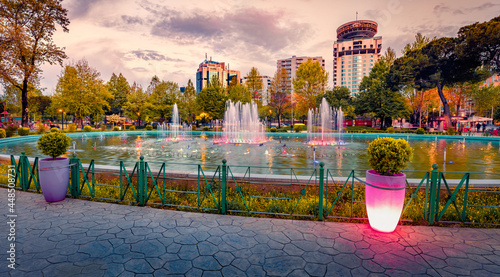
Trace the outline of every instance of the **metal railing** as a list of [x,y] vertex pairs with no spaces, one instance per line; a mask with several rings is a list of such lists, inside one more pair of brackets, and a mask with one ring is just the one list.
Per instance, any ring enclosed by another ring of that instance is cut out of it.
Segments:
[[[214,165],[214,171],[208,173],[206,166],[190,164],[196,170],[182,176],[167,172],[167,167],[174,167],[179,164],[162,162],[151,162],[159,165],[159,169],[152,169],[142,156],[133,166],[128,168],[120,161],[118,170],[102,169],[97,168],[93,160],[86,166],[74,155],[69,162],[70,177],[69,184],[69,196],[76,198],[89,198],[108,201],[129,202],[140,206],[151,205],[169,206],[186,209],[216,212],[223,214],[232,213],[265,214],[284,216],[301,216],[317,218],[319,220],[344,218],[351,219],[366,219],[365,207],[357,204],[364,203],[363,189],[368,183],[359,178],[361,170],[326,169],[323,162],[319,163],[319,167],[309,169],[311,174],[297,176],[295,168],[290,168],[290,180],[280,176],[263,177],[258,174],[251,175],[253,166],[230,166],[225,159],[221,165]],[[418,220],[422,220],[428,225],[447,222],[498,224],[500,220],[500,207],[495,204],[500,202],[500,192],[499,187],[488,189],[474,189],[470,187],[471,173],[438,171],[438,165],[433,165],[430,172],[421,172],[423,176],[416,185],[412,186],[407,182],[406,191],[407,195],[401,220],[411,221],[417,219],[414,213],[419,212]],[[18,189],[41,192],[38,176],[38,157],[30,160],[23,152],[17,160],[14,156],[10,156],[10,164],[15,170],[15,182]],[[455,186],[451,186],[445,177],[447,173],[459,174],[463,176]],[[477,209],[481,209],[488,219],[475,218]],[[108,182],[98,183],[97,176],[108,176]],[[495,203],[484,203],[484,195],[489,195]],[[232,170],[243,169],[244,173],[236,174]],[[482,195],[476,200],[475,192]],[[3,176],[7,170],[1,170]],[[411,209],[413,214],[407,217]],[[489,173],[499,177],[500,174]],[[2,183],[6,184],[4,176]],[[185,195],[180,198],[175,195]],[[349,209],[345,210],[347,204]]]

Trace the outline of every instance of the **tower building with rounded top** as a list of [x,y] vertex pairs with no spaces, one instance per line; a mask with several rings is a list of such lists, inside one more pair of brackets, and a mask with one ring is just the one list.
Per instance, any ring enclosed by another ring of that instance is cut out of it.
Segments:
[[368,76],[373,66],[381,56],[382,44],[382,36],[376,36],[378,25],[376,22],[369,20],[356,20],[343,24],[337,28],[337,40],[333,43],[333,85],[347,87],[354,97],[359,91],[359,86],[364,76]]

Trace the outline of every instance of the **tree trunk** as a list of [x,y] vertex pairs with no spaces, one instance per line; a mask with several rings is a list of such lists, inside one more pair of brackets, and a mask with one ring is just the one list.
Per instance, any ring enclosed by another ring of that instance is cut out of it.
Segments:
[[281,128],[281,114],[279,114],[278,117],[278,128]]
[[438,93],[440,98],[443,105],[445,122],[446,122],[447,128],[451,128],[452,127],[451,116],[450,108],[446,98],[445,97],[443,93],[443,86],[439,81],[437,84]]
[[28,88],[28,80],[26,77],[23,81],[22,92],[21,90],[22,110],[22,119],[21,123],[22,127],[27,127],[29,126],[28,121],[29,121],[28,112],[28,98],[27,94]]

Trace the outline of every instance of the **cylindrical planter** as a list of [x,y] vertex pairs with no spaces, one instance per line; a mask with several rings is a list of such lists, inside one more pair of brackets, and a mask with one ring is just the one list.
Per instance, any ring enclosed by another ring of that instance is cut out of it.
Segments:
[[370,226],[375,230],[388,233],[394,231],[399,221],[404,204],[405,198],[406,175],[402,173],[391,176],[382,175],[372,170],[366,171],[365,202]]
[[47,202],[55,202],[64,200],[66,196],[68,188],[69,182],[69,160],[66,158],[56,158],[55,160],[50,158],[39,160],[39,181],[44,197]]

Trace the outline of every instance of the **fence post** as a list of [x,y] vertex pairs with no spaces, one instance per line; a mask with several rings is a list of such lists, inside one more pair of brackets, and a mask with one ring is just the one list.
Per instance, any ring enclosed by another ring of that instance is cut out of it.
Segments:
[[433,225],[436,217],[437,211],[436,202],[438,185],[437,184],[438,176],[439,172],[436,170],[440,167],[436,164],[432,164],[431,178],[431,182],[429,204],[428,202],[429,208],[429,220],[428,218],[429,225]]
[[319,165],[320,165],[319,174],[319,212],[318,217],[319,221],[323,221],[323,203],[324,185],[324,162],[320,162]]
[[221,210],[222,214],[226,214],[227,206],[227,164],[226,166],[227,160],[223,158],[222,163],[223,163],[222,168],[222,179],[221,190],[222,194],[221,201]]
[[21,187],[23,191],[27,191],[29,187],[29,183],[28,179],[29,175],[28,164],[26,163],[29,163],[27,156],[26,157],[25,152],[22,152],[20,158],[19,157],[20,174],[21,172],[20,181]]
[[137,181],[138,179],[138,191],[139,205],[141,206],[145,206],[146,190],[146,180],[145,165],[144,158],[142,155],[140,158],[138,174]]
[[77,158],[76,154],[73,154],[73,156],[70,160],[71,180],[71,185],[70,189],[72,197],[76,197],[75,198],[79,197],[80,179],[78,164],[79,159]]

